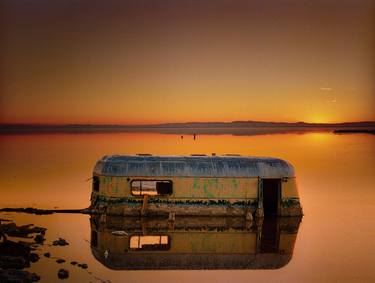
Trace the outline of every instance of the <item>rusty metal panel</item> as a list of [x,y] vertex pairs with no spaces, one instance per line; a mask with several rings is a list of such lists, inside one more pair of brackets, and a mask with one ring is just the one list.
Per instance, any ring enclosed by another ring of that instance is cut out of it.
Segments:
[[294,177],[294,169],[289,163],[281,159],[266,157],[219,156],[127,156],[113,155],[109,156],[105,156],[95,164],[94,175],[119,176],[130,176],[149,177],[153,176],[178,177],[262,177],[271,178]]

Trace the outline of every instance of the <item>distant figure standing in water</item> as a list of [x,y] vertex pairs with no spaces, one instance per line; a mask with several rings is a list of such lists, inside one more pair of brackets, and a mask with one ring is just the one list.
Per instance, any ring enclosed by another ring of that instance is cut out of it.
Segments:
[[182,140],[184,138],[182,134],[181,137]]
[[196,134],[194,133],[193,135],[193,139],[196,140]]

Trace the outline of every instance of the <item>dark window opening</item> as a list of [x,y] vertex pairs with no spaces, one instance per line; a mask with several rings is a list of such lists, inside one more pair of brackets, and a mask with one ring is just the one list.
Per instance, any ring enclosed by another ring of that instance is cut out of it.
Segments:
[[167,195],[172,193],[172,182],[156,182],[156,188],[157,194],[163,195]]
[[99,177],[95,176],[93,178],[93,191],[94,191],[98,192],[99,190],[99,182],[100,184],[99,179]]
[[280,194],[280,188],[281,180],[279,179],[264,179],[262,180],[263,188],[263,201],[264,215],[277,215],[278,213]]
[[168,195],[172,194],[172,188],[173,186],[172,181],[166,180],[133,180],[131,183],[131,193],[134,195]]
[[170,248],[170,240],[168,236],[166,235],[149,235],[147,236],[137,235],[135,236],[131,236],[129,242],[129,246],[131,250],[146,251],[167,250],[171,249]]
[[96,231],[92,231],[91,234],[91,246],[96,247],[97,247],[98,243],[98,235]]

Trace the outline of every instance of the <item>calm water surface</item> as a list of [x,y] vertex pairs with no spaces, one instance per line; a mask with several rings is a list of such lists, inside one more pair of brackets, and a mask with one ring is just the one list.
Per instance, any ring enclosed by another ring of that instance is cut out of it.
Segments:
[[[94,164],[102,155],[115,153],[122,154],[149,153],[156,154],[189,154],[193,153],[216,154],[236,153],[247,155],[280,157],[289,161],[295,166],[301,199],[305,215],[302,220],[295,240],[293,256],[289,263],[279,269],[269,270],[244,270],[174,271],[112,271],[93,257],[90,246],[91,229],[89,216],[60,214],[42,216],[8,213],[0,214],[1,218],[14,219],[19,224],[34,223],[48,228],[46,245],[39,252],[50,251],[53,256],[88,263],[90,269],[86,270],[71,267],[68,262],[58,266],[53,259],[43,258],[32,266],[31,270],[41,275],[43,281],[48,282],[58,281],[56,274],[58,268],[66,266],[71,272],[70,282],[82,282],[108,280],[115,282],[264,282],[375,282],[375,270],[375,137],[368,135],[337,135],[326,133],[285,134],[253,136],[211,135],[199,135],[196,140],[189,136],[166,134],[119,133],[108,134],[0,135],[0,207],[18,207],[33,206],[41,208],[83,208],[89,205],[91,187],[90,178]],[[63,237],[71,243],[68,247],[52,247],[47,244],[58,237]]]

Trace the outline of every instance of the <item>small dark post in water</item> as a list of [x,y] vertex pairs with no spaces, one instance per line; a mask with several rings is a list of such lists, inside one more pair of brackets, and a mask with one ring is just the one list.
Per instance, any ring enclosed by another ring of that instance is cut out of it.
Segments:
[[193,135],[193,139],[196,140],[196,134],[194,133]]
[[1,218],[0,220],[0,241],[3,237],[3,242],[6,242],[7,241],[7,237],[6,236],[4,231],[3,233],[1,222]]
[[184,138],[182,134],[181,137],[182,140]]

